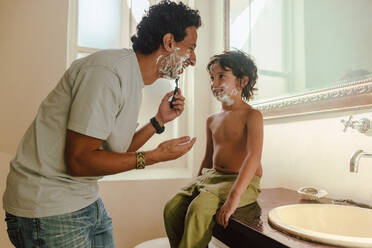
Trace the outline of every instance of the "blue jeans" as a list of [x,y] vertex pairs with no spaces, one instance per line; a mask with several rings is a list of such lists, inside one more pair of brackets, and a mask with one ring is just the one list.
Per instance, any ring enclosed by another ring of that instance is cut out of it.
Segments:
[[115,247],[114,243],[112,222],[111,218],[106,211],[102,200],[99,198],[96,202],[80,210],[70,213],[53,216],[37,218],[31,218],[19,217],[6,213],[6,221],[8,229],[8,235],[13,245],[17,248],[111,248]]

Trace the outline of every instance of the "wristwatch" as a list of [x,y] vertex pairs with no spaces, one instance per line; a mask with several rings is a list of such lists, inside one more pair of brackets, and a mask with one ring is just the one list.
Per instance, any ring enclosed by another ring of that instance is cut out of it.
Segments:
[[157,121],[155,117],[154,117],[150,119],[150,121],[153,126],[156,130],[157,135],[158,134],[162,134],[160,133],[164,132],[165,128],[164,126],[160,126],[159,122]]

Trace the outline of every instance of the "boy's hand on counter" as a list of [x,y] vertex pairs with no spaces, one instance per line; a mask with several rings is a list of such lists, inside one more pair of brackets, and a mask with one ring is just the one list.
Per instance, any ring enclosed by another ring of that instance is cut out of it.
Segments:
[[237,198],[228,197],[228,198],[224,204],[222,206],[217,212],[216,215],[216,219],[217,223],[221,225],[225,228],[227,227],[228,223],[229,220],[231,216],[235,211],[237,208],[241,199]]

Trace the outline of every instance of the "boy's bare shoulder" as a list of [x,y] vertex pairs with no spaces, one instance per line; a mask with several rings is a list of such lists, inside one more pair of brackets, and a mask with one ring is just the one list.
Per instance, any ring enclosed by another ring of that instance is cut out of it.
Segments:
[[244,111],[243,111],[246,117],[247,122],[257,121],[261,121],[263,120],[263,116],[261,112],[258,110],[253,108],[247,104],[247,105],[244,109]]
[[219,112],[214,113],[210,114],[207,118],[207,123],[209,123],[220,114],[222,113]]

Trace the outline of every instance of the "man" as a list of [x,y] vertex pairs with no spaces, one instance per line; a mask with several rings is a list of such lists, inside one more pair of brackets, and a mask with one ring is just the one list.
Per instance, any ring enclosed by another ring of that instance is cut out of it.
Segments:
[[181,3],[175,3],[166,0],[150,8],[137,27],[137,34],[132,37],[133,49],[105,50],[75,61],[66,72],[54,90],[43,100],[35,119],[21,140],[16,156],[12,161],[3,200],[9,237],[12,243],[17,247],[114,247],[111,219],[98,195],[97,180],[103,176],[135,169],[141,169],[154,163],[176,159],[189,151],[195,142],[195,138],[183,137],[165,141],[151,151],[138,151],[154,134],[164,132],[164,124],[177,118],[184,111],[184,98],[180,92],[175,96],[172,109],[168,100],[172,95],[172,91],[165,95],[160,104],[157,112],[150,122],[137,131],[137,121],[143,87],[162,77],[174,79],[189,65],[196,65],[195,50],[197,38],[197,28],[202,24],[198,12]]

